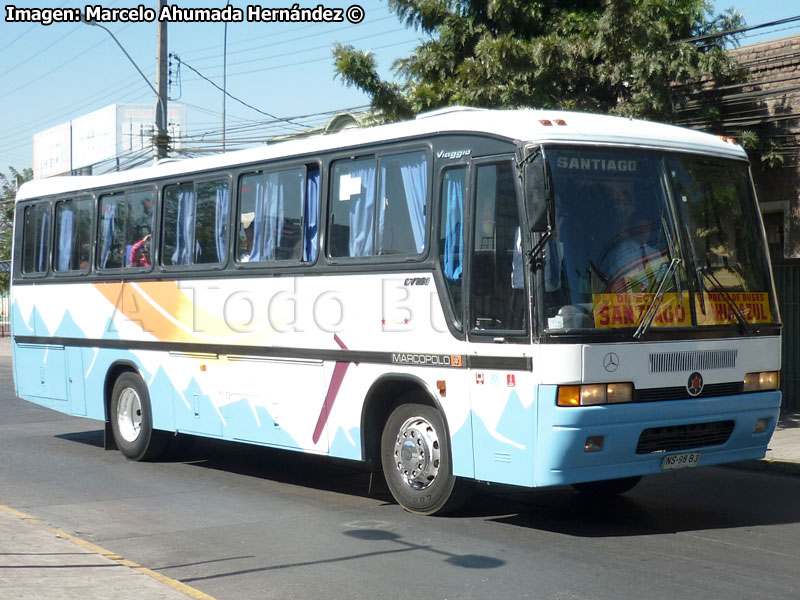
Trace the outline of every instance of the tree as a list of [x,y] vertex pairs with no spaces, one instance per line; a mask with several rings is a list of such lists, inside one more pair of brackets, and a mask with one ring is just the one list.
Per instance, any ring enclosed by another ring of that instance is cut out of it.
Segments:
[[[14,215],[16,192],[19,185],[33,178],[33,171],[29,168],[19,171],[9,166],[9,175],[0,172],[0,261],[10,260],[11,255]],[[9,285],[9,276],[3,273],[0,277],[0,292],[7,292]]]
[[733,39],[730,35],[714,36],[744,25],[741,16],[732,12],[714,15],[708,0],[388,0],[390,8],[407,25],[427,36],[409,57],[397,60],[392,68],[401,80],[386,83],[377,74],[374,55],[338,43],[334,48],[335,69],[346,85],[358,87],[370,96],[373,109],[381,111],[388,121],[408,118],[419,112],[455,104],[489,107],[531,107],[594,111],[634,117],[669,120],[675,116],[688,92],[711,81],[720,86],[743,77],[723,49],[725,42]]

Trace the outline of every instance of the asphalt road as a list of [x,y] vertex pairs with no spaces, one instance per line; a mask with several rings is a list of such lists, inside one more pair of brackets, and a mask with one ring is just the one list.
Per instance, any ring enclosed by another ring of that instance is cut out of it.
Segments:
[[314,457],[212,441],[200,441],[184,456],[153,463],[134,463],[114,451],[103,451],[100,423],[67,417],[22,401],[14,397],[8,358],[0,356],[0,502],[220,599],[406,598],[433,599],[477,598],[635,599],[794,599],[800,597],[800,478],[722,468],[695,469],[648,478],[626,496],[599,504],[585,500],[568,488],[533,491],[482,487],[462,513],[448,519],[410,516],[382,494],[369,495],[369,473]]

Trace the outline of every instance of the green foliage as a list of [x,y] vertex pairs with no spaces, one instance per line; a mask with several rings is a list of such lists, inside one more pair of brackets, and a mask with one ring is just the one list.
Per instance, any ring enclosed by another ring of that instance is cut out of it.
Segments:
[[[0,172],[0,260],[10,260],[11,253],[14,213],[16,192],[19,185],[33,178],[33,170],[29,168],[19,171],[9,166],[9,175]],[[0,276],[0,292],[6,292],[9,286],[8,275],[4,274]]]
[[372,106],[392,122],[420,112],[454,104],[490,107],[515,107],[524,106],[595,111],[627,116],[668,120],[673,119],[687,94],[709,80],[720,86],[741,77],[723,49],[724,38],[686,40],[743,26],[741,17],[732,13],[713,15],[708,0],[388,0],[390,8],[407,25],[426,35],[410,56],[398,60],[392,67],[400,81],[387,83],[377,75],[374,57],[349,46],[337,45],[334,50],[336,72],[347,85],[358,87],[372,98]]
[[743,130],[740,134],[739,142],[754,162],[758,160],[767,168],[772,168],[782,166],[785,161],[784,151],[780,144],[772,140],[764,140],[754,130]]

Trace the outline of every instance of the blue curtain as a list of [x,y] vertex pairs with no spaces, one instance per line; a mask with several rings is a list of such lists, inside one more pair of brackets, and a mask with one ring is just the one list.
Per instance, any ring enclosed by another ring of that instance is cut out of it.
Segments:
[[114,240],[115,219],[116,215],[117,201],[113,199],[106,204],[104,202],[101,227],[102,244],[100,251],[99,264],[100,268],[107,268],[107,264],[111,256],[111,252]]
[[172,265],[188,265],[190,260],[193,229],[195,220],[195,192],[193,184],[185,186],[180,186],[178,196],[178,207],[176,223],[176,246],[172,256]]
[[49,207],[45,205],[42,205],[42,219],[39,238],[39,244],[36,269],[37,272],[45,272],[47,269],[47,252],[49,225]]
[[224,262],[227,251],[226,239],[227,235],[229,196],[229,191],[227,183],[217,185],[216,196],[215,229],[215,239],[217,255],[217,262]]
[[265,240],[264,249],[261,260],[276,260],[276,250],[281,247],[283,233],[285,201],[286,193],[283,172],[268,173],[266,179],[265,228]]
[[315,169],[307,172],[304,218],[305,226],[304,238],[303,261],[312,262],[316,260],[318,243],[318,217],[319,195],[319,183],[320,171]]
[[71,264],[73,240],[73,204],[63,204],[60,214],[58,249],[58,254],[57,269],[59,272],[71,270]]
[[445,179],[445,198],[447,214],[445,223],[444,266],[445,276],[452,281],[460,281],[462,275],[463,253],[463,214],[465,179],[465,168],[447,171]]
[[421,253],[424,249],[425,237],[425,207],[427,191],[427,178],[428,172],[426,158],[424,152],[419,154],[402,157],[400,167],[407,203],[409,215],[417,253]]
[[244,256],[244,262],[257,262],[262,260],[262,252],[264,245],[265,198],[266,194],[266,188],[263,176],[259,176],[256,180],[255,185],[255,196],[254,217],[250,226],[253,230],[252,247],[248,255]]
[[360,179],[361,192],[350,214],[349,224],[350,228],[349,237],[349,256],[353,257],[368,256],[373,254],[373,242],[375,198],[375,165],[371,165],[350,171],[351,179]]

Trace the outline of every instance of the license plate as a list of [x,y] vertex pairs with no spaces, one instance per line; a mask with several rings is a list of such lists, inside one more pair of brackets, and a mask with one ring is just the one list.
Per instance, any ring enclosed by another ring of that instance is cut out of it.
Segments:
[[694,467],[698,466],[700,460],[701,454],[699,451],[694,453],[687,453],[667,456],[662,459],[661,470],[669,470]]

